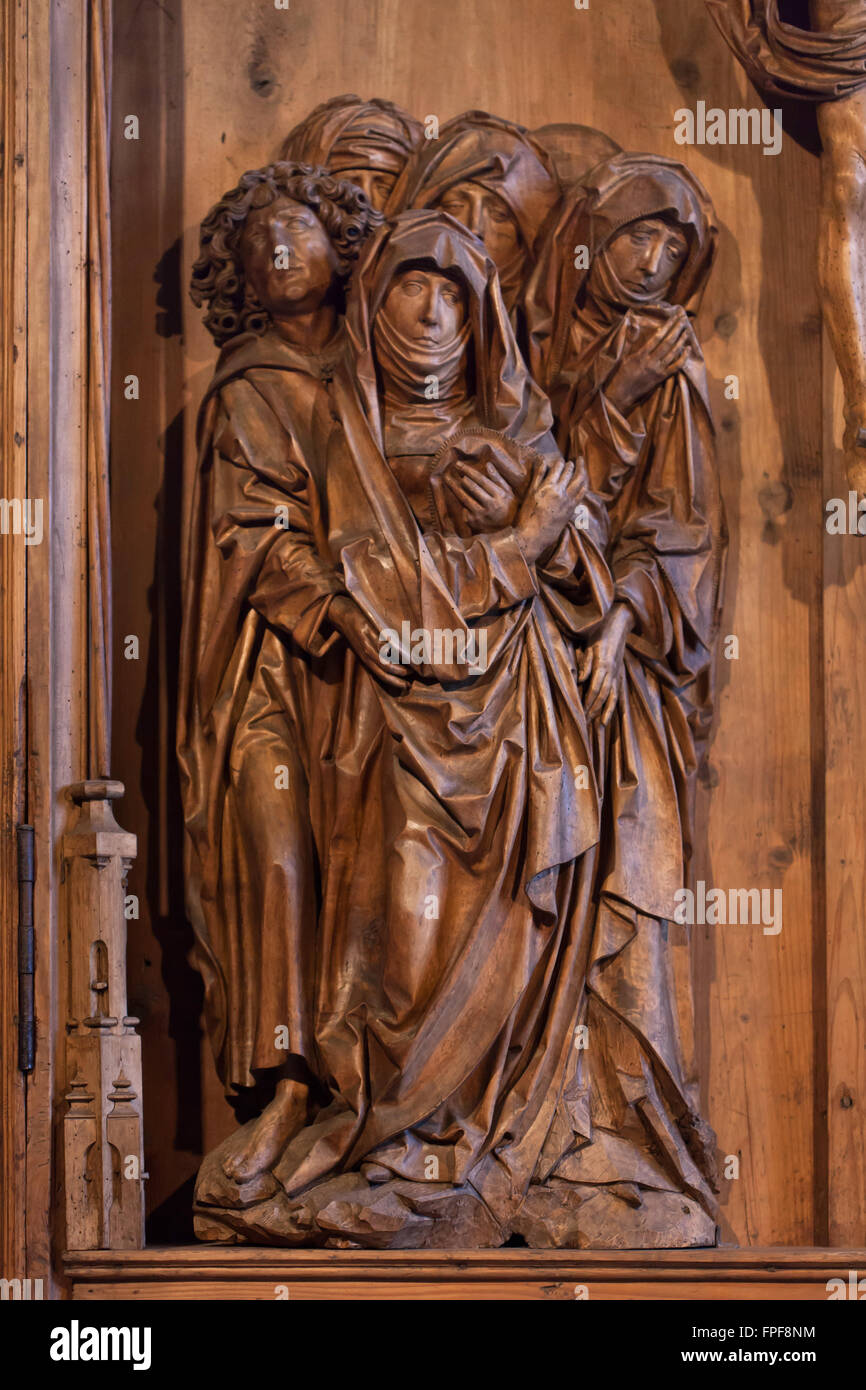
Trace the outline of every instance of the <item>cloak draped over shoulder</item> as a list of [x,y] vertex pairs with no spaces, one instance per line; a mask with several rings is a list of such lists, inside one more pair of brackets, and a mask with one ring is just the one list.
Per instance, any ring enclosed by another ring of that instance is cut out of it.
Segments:
[[[600,731],[604,805],[598,866],[596,927],[588,970],[586,1019],[597,1045],[575,1063],[574,1094],[587,1098],[585,1142],[558,1172],[579,1183],[614,1184],[631,1171],[650,1187],[664,1186],[646,1158],[663,1146],[669,1176],[712,1213],[712,1137],[698,1114],[697,1096],[683,1049],[680,1020],[668,932],[691,853],[694,787],[699,755],[711,718],[711,658],[720,615],[726,540],[704,363],[695,344],[685,365],[623,417],[606,390],[624,355],[639,346],[678,305],[695,308],[712,265],[716,233],[711,204],[701,185],[684,166],[657,156],[619,155],[600,166],[565,196],[529,289],[526,302],[533,370],[554,401],[560,444],[586,460],[591,487],[606,502],[611,526],[608,556],[618,602],[629,606],[632,618],[618,703],[607,731]],[[646,217],[671,219],[686,238],[688,251],[675,279],[663,295],[624,290],[605,254],[617,232]],[[574,247],[588,247],[588,266],[575,269]]]
[[[324,522],[307,487],[332,424],[327,384],[347,343],[342,330],[326,354],[303,354],[269,331],[239,336],[225,346],[198,416],[199,458],[190,513],[192,519],[185,579],[177,744],[186,829],[185,872],[188,912],[196,935],[197,959],[205,985],[205,1015],[221,1079],[229,1089],[254,1085],[256,1072],[275,1067],[274,1028],[289,1023],[293,1053],[315,1057],[309,992],[313,943],[307,923],[315,911],[311,825],[302,790],[317,756],[325,754],[344,656],[334,650],[337,635],[323,626],[331,594],[345,591],[339,574],[325,557]],[[278,630],[262,568],[273,556],[296,574],[291,598],[281,596]],[[280,797],[273,796],[276,768],[285,768],[288,785]]]
[[[605,509],[586,493],[587,525],[570,521],[542,565],[528,564],[513,529],[466,536],[421,527],[386,456],[373,332],[375,317],[400,266],[421,261],[460,279],[466,290],[475,394],[472,422],[520,454],[554,452],[549,408],[518,354],[493,265],[474,236],[443,214],[422,210],[397,216],[371,240],[348,301],[348,352],[304,370],[269,334],[227,347],[202,414],[200,471],[187,587],[180,748],[190,850],[190,905],[209,994],[209,1017],[226,1084],[243,1085],[266,1061],[275,1026],[287,1023],[291,1044],[333,1100],[283,1151],[270,1178],[288,1200],[365,1161],[403,1180],[423,1182],[431,1153],[448,1183],[472,1184],[503,1223],[531,1180],[555,1106],[582,992],[599,795],[575,667],[574,644],[596,629],[611,601]],[[398,696],[376,679],[329,626],[328,609],[335,593],[349,594],[378,631],[409,627],[455,640],[410,660],[408,689]],[[246,1200],[223,1174],[219,1149],[205,1161],[197,1191],[199,1209],[239,1210]],[[487,661],[469,670],[454,653],[483,630]],[[278,506],[288,507],[289,530],[273,526]],[[275,788],[274,766],[288,768],[287,787]]]
[[758,90],[764,94],[823,102],[848,97],[866,87],[866,0],[835,0],[827,30],[806,30],[785,22],[778,0],[707,0],[709,11],[728,44]]

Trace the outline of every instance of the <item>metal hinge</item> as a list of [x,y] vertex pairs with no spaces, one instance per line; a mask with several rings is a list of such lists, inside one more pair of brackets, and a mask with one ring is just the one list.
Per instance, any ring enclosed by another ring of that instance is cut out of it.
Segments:
[[17,828],[18,889],[18,1066],[20,1071],[27,1073],[33,1072],[35,1053],[34,972],[35,951],[33,914],[34,856],[34,827],[20,824]]

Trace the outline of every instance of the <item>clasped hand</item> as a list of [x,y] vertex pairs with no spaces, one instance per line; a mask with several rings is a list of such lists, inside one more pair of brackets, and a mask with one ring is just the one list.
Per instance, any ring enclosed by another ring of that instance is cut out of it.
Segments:
[[700,358],[700,350],[690,321],[683,306],[676,306],[654,333],[634,348],[628,349],[606,386],[606,396],[622,414],[627,416],[635,406],[666,380],[684,367],[691,352]]

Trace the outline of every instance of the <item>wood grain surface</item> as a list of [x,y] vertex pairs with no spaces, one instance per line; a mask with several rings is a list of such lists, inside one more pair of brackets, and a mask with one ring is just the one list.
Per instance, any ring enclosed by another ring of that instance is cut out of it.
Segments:
[[[198,1022],[199,983],[186,958],[191,942],[182,901],[180,812],[172,750],[184,486],[192,466],[195,411],[213,366],[213,347],[185,293],[201,217],[241,172],[273,158],[288,128],[325,97],[348,91],[394,99],[422,118],[481,107],[531,126],[572,120],[600,128],[625,147],[686,159],[713,197],[721,227],[720,256],[699,318],[717,424],[720,467],[731,537],[724,633],[738,637],[739,658],[720,662],[718,719],[700,801],[696,876],[715,886],[783,889],[783,930],[767,936],[757,926],[696,927],[696,1047],[707,1112],[724,1155],[738,1158],[740,1175],[722,1182],[726,1237],[747,1246],[857,1243],[863,1236],[864,961],[862,940],[863,864],[856,840],[862,820],[865,724],[857,699],[864,659],[856,627],[863,568],[856,540],[824,535],[824,361],[815,267],[819,179],[815,131],[794,115],[777,158],[754,146],[680,147],[674,140],[675,112],[700,100],[723,108],[756,105],[757,99],[703,10],[676,0],[617,0],[579,12],[564,0],[477,0],[470,8],[456,0],[367,0],[294,0],[286,12],[266,0],[162,0],[161,4],[116,0],[111,193],[114,259],[112,457],[115,671],[112,773],[127,785],[119,815],[140,844],[128,891],[139,895],[141,916],[130,924],[130,1009],[142,1019],[148,1198],[155,1238],[189,1238],[189,1183],[202,1155],[233,1127]],[[140,399],[125,400],[122,382],[132,372],[140,378]],[[123,139],[123,117],[139,117],[139,140]],[[140,640],[139,661],[122,657],[128,633]],[[725,379],[738,377],[739,400],[725,399]]]
[[621,1252],[528,1251],[522,1250],[435,1252],[313,1252],[211,1247],[206,1251],[193,1249],[67,1254],[64,1264],[73,1300],[277,1300],[455,1300],[677,1300],[728,1301],[747,1300],[827,1300],[829,1278],[849,1278],[848,1271],[864,1268],[866,1251],[805,1249]]

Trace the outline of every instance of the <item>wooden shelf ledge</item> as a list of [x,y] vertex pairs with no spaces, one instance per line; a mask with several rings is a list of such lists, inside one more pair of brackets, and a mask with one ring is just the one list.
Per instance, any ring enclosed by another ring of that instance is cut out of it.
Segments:
[[306,1300],[522,1300],[626,1299],[681,1300],[763,1299],[828,1300],[828,1280],[843,1279],[850,1294],[858,1279],[865,1280],[860,1292],[866,1295],[866,1249],[727,1248],[685,1251],[578,1251],[514,1249],[458,1252],[285,1250],[250,1246],[153,1247],[138,1251],[70,1251],[62,1261],[70,1297],[77,1300],[143,1299],[273,1300],[279,1297]]

